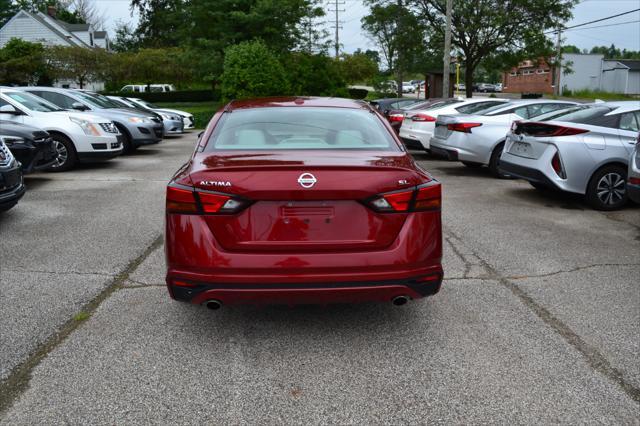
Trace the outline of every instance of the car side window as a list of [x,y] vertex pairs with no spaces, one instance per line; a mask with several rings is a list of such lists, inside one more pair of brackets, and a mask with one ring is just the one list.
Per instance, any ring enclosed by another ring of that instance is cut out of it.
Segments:
[[640,131],[640,126],[638,120],[637,113],[633,112],[629,112],[627,113],[621,114],[619,128],[622,130],[632,131],[636,132]]
[[54,92],[42,91],[32,91],[31,93],[43,98],[48,101],[62,108],[67,109],[72,109],[74,101],[73,99],[65,95],[58,93]]
[[514,113],[523,118],[527,119],[531,116],[530,113],[530,112],[527,106],[522,106],[524,107],[520,107],[513,110]]

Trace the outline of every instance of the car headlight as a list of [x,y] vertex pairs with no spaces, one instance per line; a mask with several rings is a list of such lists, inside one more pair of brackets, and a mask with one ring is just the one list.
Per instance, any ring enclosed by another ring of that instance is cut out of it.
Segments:
[[19,137],[11,136],[4,136],[0,135],[0,141],[5,143],[4,144],[8,147],[10,147],[17,144],[26,143],[25,139]]
[[89,121],[75,117],[69,117],[70,121],[74,122],[80,126],[86,135],[96,136],[100,136],[101,134],[97,126]]
[[170,120],[179,120],[177,119],[179,118],[174,115],[169,114],[165,113],[160,113],[160,114],[163,119]]
[[128,120],[133,123],[150,123],[153,122],[149,119],[145,117],[140,117],[134,116],[136,117],[129,117]]

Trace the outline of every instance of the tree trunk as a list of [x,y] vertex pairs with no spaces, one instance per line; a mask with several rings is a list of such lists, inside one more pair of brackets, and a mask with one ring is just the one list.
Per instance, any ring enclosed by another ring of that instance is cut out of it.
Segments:
[[465,87],[466,97],[471,98],[473,95],[473,79],[474,67],[467,61],[465,64]]

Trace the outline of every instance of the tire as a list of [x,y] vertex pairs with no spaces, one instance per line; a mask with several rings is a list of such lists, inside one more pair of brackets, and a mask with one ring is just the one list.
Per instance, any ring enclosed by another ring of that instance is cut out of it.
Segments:
[[78,161],[77,153],[74,145],[70,139],[64,135],[57,133],[50,133],[53,140],[54,146],[58,154],[56,161],[46,170],[54,172],[61,172],[70,170],[74,168]]
[[129,154],[135,151],[138,147],[133,144],[131,136],[124,126],[118,123],[114,123],[123,137],[123,154]]
[[585,196],[587,203],[597,210],[610,211],[622,208],[628,201],[628,194],[626,190],[627,169],[619,165],[612,164],[603,167],[594,173],[589,182]]
[[505,179],[510,178],[510,176],[499,171],[499,166],[501,154],[503,150],[504,146],[504,142],[501,142],[496,146],[492,152],[488,166],[491,175],[497,178],[501,179]]
[[480,163],[471,162],[465,161],[461,161],[464,166],[475,169],[478,168],[482,167],[482,164]]

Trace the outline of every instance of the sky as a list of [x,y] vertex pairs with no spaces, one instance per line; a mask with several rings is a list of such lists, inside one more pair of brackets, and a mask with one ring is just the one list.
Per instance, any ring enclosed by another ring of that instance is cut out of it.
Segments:
[[[640,50],[640,11],[634,13],[586,26],[582,29],[576,29],[565,32],[563,44],[570,44],[575,45],[581,49],[589,49],[596,45],[609,45],[614,44],[619,48],[625,48],[629,50]],[[339,17],[342,22],[340,36],[343,51],[350,53],[359,48],[364,49],[375,49],[375,45],[364,33],[361,29],[360,19],[367,14],[368,8],[359,0],[340,0],[343,4],[338,7],[345,12],[340,12]],[[583,0],[574,8],[573,17],[566,25],[567,27],[640,8],[640,0]],[[117,21],[130,22],[134,27],[137,22],[137,16],[131,16],[129,5],[130,0],[95,0],[98,6],[108,18],[107,23],[107,28],[113,35],[113,29]],[[328,21],[335,19],[335,14],[328,11],[335,7],[327,1],[326,5],[327,15],[324,19]],[[334,30],[328,26],[332,24],[326,22],[327,28],[334,35]],[[593,28],[586,27],[610,25],[605,27]]]

